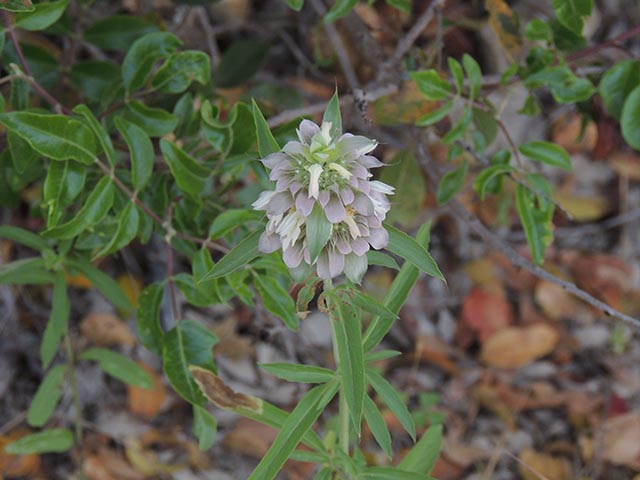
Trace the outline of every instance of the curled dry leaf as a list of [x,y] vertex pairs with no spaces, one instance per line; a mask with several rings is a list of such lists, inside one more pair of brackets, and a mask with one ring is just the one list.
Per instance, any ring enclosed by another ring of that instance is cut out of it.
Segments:
[[512,369],[519,368],[552,352],[558,342],[559,336],[556,330],[548,324],[538,323],[523,327],[510,327],[497,332],[487,339],[482,348],[481,357],[483,362],[493,367]]
[[480,341],[484,343],[491,335],[513,323],[513,311],[504,294],[503,293],[491,292],[478,288],[474,288],[464,301],[462,309],[462,321],[471,329],[478,334]]
[[544,453],[537,452],[530,448],[525,448],[519,455],[519,469],[524,480],[538,480],[542,479],[555,480],[570,480],[574,479],[571,464],[569,460],[565,458],[552,456]]
[[258,413],[262,413],[262,400],[258,398],[244,394],[235,392],[228,386],[216,375],[211,371],[195,366],[190,366],[189,368],[196,382],[205,396],[213,403],[220,408],[233,410],[238,409],[247,409]]
[[162,409],[167,395],[166,388],[160,376],[155,373],[151,368],[142,362],[138,362],[139,366],[152,378],[153,384],[153,389],[142,388],[131,385],[127,385],[127,394],[129,411],[133,414],[148,420],[154,418]]
[[116,345],[133,346],[136,342],[135,336],[126,324],[113,314],[105,312],[92,312],[83,319],[80,325],[80,329],[83,336],[97,345],[106,347]]

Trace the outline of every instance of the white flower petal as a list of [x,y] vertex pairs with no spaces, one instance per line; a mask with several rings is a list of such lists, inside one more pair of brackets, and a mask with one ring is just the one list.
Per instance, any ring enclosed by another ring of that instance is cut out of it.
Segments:
[[267,205],[271,199],[276,193],[276,191],[264,191],[260,193],[260,194],[257,200],[252,203],[252,207],[256,210],[266,210]]
[[344,167],[334,162],[330,162],[328,166],[332,169],[336,171],[339,175],[345,179],[349,179],[350,178],[352,174]]
[[310,196],[317,199],[319,194],[319,180],[323,170],[322,166],[319,164],[312,164],[308,169],[310,174],[309,193]]

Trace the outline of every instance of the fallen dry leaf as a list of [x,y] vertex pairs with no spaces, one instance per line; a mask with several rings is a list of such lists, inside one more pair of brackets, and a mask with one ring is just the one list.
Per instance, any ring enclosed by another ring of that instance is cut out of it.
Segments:
[[561,146],[571,153],[590,152],[594,149],[598,140],[598,129],[596,124],[592,121],[587,123],[584,129],[582,123],[582,116],[576,113],[572,113],[562,117],[553,125],[552,132],[552,138],[553,142]]
[[491,292],[478,288],[474,288],[468,296],[464,300],[462,308],[462,320],[464,324],[477,333],[481,343],[498,331],[513,324],[513,311],[504,294]]
[[539,323],[523,327],[511,327],[498,331],[486,340],[482,347],[481,357],[483,362],[493,367],[512,369],[519,368],[552,352],[558,341],[559,337],[555,329],[547,324],[543,323]]
[[91,480],[141,480],[145,479],[145,475],[136,471],[118,452],[102,446],[96,454],[87,456],[82,467],[82,472]]
[[536,302],[545,314],[552,320],[558,320],[575,316],[580,306],[580,304],[576,298],[561,287],[548,281],[544,280],[539,282],[536,286],[534,294]]
[[519,469],[524,480],[541,480],[541,478],[545,478],[549,480],[573,480],[574,478],[570,461],[568,459],[537,452],[530,448],[526,448],[519,453]]
[[589,222],[600,219],[610,212],[611,208],[610,202],[606,198],[596,195],[587,196],[583,195],[560,193],[553,195],[553,199],[566,211],[572,216],[573,221],[578,222]]
[[99,346],[107,347],[117,345],[132,346],[136,344],[136,339],[133,333],[125,323],[112,313],[104,312],[92,312],[83,319],[80,325],[80,329],[83,336]]
[[449,358],[454,353],[452,348],[444,342],[433,336],[425,335],[420,335],[416,342],[415,351],[412,360],[418,359],[421,362],[430,363],[435,365],[444,371],[453,375],[457,374],[459,370],[455,362]]
[[213,403],[220,408],[233,410],[239,408],[251,410],[259,413],[262,412],[262,400],[258,398],[234,391],[229,387],[217,376],[211,371],[195,366],[190,366],[189,369],[192,374],[194,379],[199,386],[203,394]]
[[464,270],[469,279],[476,285],[485,291],[495,293],[504,293],[504,281],[502,271],[497,263],[489,256],[486,256],[469,262],[464,266]]
[[604,437],[604,442],[603,458],[615,465],[623,465],[636,470],[640,470],[640,412],[636,411],[622,415],[608,419],[603,425]]
[[607,159],[612,168],[622,177],[626,177],[630,180],[635,181],[640,181],[640,155],[628,153],[618,153]]
[[519,29],[519,21],[505,0],[486,0],[485,7],[490,15],[489,23],[491,27],[496,34],[501,45],[504,49],[510,59],[517,57],[520,53],[522,45],[522,38]]
[[142,362],[138,362],[139,366],[152,378],[153,384],[153,389],[142,388],[131,385],[127,385],[127,394],[129,411],[133,414],[148,420],[154,418],[162,409],[167,395],[166,388],[161,377],[157,374],[148,366]]

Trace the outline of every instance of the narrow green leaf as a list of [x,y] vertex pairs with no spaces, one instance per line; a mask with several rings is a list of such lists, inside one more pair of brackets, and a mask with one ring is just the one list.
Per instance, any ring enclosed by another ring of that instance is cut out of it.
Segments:
[[621,116],[621,121],[622,133],[625,140],[629,145],[637,150],[640,150],[640,86],[638,86],[629,94],[624,103]]
[[127,144],[130,153],[132,182],[135,191],[138,192],[145,187],[152,175],[154,163],[154,151],[153,146],[148,136],[143,129],[132,123],[120,117],[116,117],[113,122]]
[[218,262],[204,277],[202,281],[210,280],[210,279],[222,277],[246,265],[252,260],[259,255],[258,244],[262,231],[256,231],[247,236]]
[[138,335],[141,344],[154,353],[161,356],[162,348],[162,342],[164,334],[160,321],[160,308],[163,297],[164,286],[160,283],[153,283],[145,288],[139,296],[136,322]]
[[201,193],[210,174],[210,170],[200,164],[183,150],[175,144],[165,139],[161,139],[160,144],[160,148],[167,163],[180,189],[196,198]]
[[398,393],[389,382],[385,379],[377,372],[371,369],[367,369],[366,374],[368,380],[380,398],[388,407],[414,441],[416,437],[415,425],[412,417],[406,406]]
[[80,115],[85,118],[90,128],[98,139],[103,151],[106,155],[109,165],[113,167],[116,160],[115,151],[109,135],[105,128],[97,119],[91,111],[86,105],[77,105],[73,110],[73,112]]
[[407,471],[422,474],[429,474],[434,467],[442,447],[442,425],[431,425],[423,435],[416,445],[409,451],[398,465],[398,468]]
[[301,10],[304,4],[304,0],[285,0],[288,6],[295,11],[298,12]]
[[433,125],[439,122],[443,119],[449,114],[452,109],[454,104],[453,100],[449,100],[436,109],[431,111],[418,119],[415,124],[420,127],[424,127]]
[[479,94],[482,88],[482,73],[479,65],[474,58],[469,55],[465,53],[462,59],[463,66],[469,80],[469,96],[470,100],[474,100]]
[[374,401],[366,394],[364,405],[364,418],[376,441],[380,446],[388,458],[392,458],[392,450],[390,434],[385,421],[380,411]]
[[150,107],[136,100],[131,100],[127,102],[127,109],[125,115],[127,119],[141,128],[151,137],[162,137],[174,131],[178,124],[178,118],[174,115],[163,109]]
[[438,278],[444,281],[445,280],[437,265],[427,250],[407,234],[390,225],[384,225],[389,234],[389,242],[386,248],[391,252],[403,258],[428,275]]
[[273,480],[284,464],[306,433],[317,419],[334,396],[338,389],[338,382],[331,382],[324,385],[315,387],[305,395],[283,423],[282,428],[270,448],[251,475],[248,480]]
[[82,207],[71,220],[61,225],[54,226],[41,234],[46,237],[64,240],[73,238],[77,236],[85,230],[98,223],[106,216],[112,205],[114,200],[115,187],[110,178],[105,176],[98,183],[89,195],[86,201]]
[[[546,249],[552,241],[553,236],[550,223],[551,219],[549,214],[536,206],[536,196],[539,202],[542,200],[524,186],[518,185],[516,189],[516,205],[519,217],[525,232],[525,235],[532,254],[532,258],[535,264],[540,265],[543,263]],[[554,205],[550,204],[552,210]]]
[[411,1],[409,0],[386,0],[386,3],[392,6],[397,9],[409,14],[411,13]]
[[65,375],[69,366],[65,365],[58,365],[52,368],[45,376],[39,386],[32,400],[27,413],[27,423],[33,427],[42,427],[49,419],[53,413],[63,393],[65,382]]
[[61,340],[67,331],[70,312],[70,301],[69,301],[65,276],[63,272],[56,272],[54,282],[52,306],[47,324],[44,331],[40,350],[41,361],[44,369],[48,367],[58,351]]
[[153,388],[153,382],[149,374],[142,369],[136,362],[114,351],[101,348],[93,347],[82,352],[78,357],[81,360],[97,361],[101,369],[106,373],[128,384],[142,388]]
[[462,67],[456,59],[452,57],[448,57],[448,65],[455,84],[457,93],[461,94],[463,89],[464,83],[464,75]]
[[307,238],[309,251],[312,264],[316,259],[329,240],[332,232],[332,225],[327,218],[321,206],[316,202],[311,213],[307,219],[306,224]]
[[447,202],[457,194],[462,189],[468,170],[467,162],[463,160],[463,163],[453,170],[449,171],[442,177],[438,186],[437,194],[436,196],[438,204],[442,204]]
[[431,69],[412,73],[410,75],[412,79],[417,85],[420,92],[429,100],[437,101],[446,99],[451,93],[451,86],[448,81],[442,79],[436,70]]
[[70,0],[58,0],[58,1],[39,3],[35,5],[35,9],[31,12],[17,13],[15,17],[15,26],[24,29],[32,31],[44,30],[54,24],[63,14]]
[[203,451],[209,450],[213,445],[217,430],[217,422],[214,416],[201,406],[195,405],[193,406],[194,418],[193,430],[194,434],[198,440],[200,450]]
[[5,452],[11,455],[41,454],[48,453],[61,453],[70,450],[73,445],[73,434],[68,429],[57,428],[43,431],[25,436],[5,446]]
[[7,225],[0,225],[0,238],[4,238],[24,245],[28,247],[41,252],[44,250],[50,249],[49,244],[39,236],[31,232],[18,227]]
[[255,100],[252,100],[254,120],[256,131],[258,147],[261,157],[265,157],[270,154],[280,151],[280,147],[272,134],[270,129]]
[[13,261],[6,264],[0,265],[0,285],[39,284],[44,284],[53,283],[54,279],[53,275],[46,267],[43,259],[39,257]]
[[328,369],[316,366],[287,363],[261,363],[260,367],[269,373],[279,378],[290,382],[307,383],[325,383],[335,378],[335,373]]
[[378,361],[384,360],[398,356],[402,354],[401,352],[393,350],[389,350],[385,349],[379,351],[369,352],[365,354],[365,363],[369,364],[370,363],[374,363]]
[[127,92],[131,92],[143,87],[153,68],[155,63],[160,59],[166,58],[174,52],[183,43],[174,35],[167,32],[154,32],[145,35],[134,42],[129,49],[122,65],[122,76]]
[[296,313],[296,309],[295,304],[291,296],[278,282],[276,278],[269,276],[254,274],[255,286],[262,298],[265,308],[271,313],[281,319],[288,328],[293,331],[297,331],[299,327],[299,319]]
[[336,89],[326,108],[323,116],[322,123],[328,123],[332,125],[329,132],[332,139],[338,139],[342,134],[342,122],[338,92]]
[[534,160],[553,166],[559,167],[567,171],[571,171],[571,160],[569,155],[565,149],[556,144],[544,141],[534,141],[520,145],[519,149],[522,154]]
[[96,288],[112,303],[117,307],[126,311],[130,311],[132,306],[127,296],[117,282],[100,270],[96,268],[86,261],[70,259],[66,259],[66,266],[76,270],[89,279]]
[[0,114],[0,123],[4,124],[7,128],[27,141],[32,148],[45,157],[57,160],[74,160],[89,165],[94,164],[96,147],[92,131],[77,120],[73,120],[64,115],[42,114],[23,111]]
[[[405,262],[392,283],[385,296],[383,303],[387,308],[397,316],[419,276],[419,269],[409,262]],[[363,338],[363,346],[365,351],[369,351],[380,343],[391,327],[396,318],[389,317],[374,317],[368,327]],[[430,223],[426,223],[419,229],[416,237],[416,241],[427,249],[430,239]]]
[[390,256],[382,252],[377,251],[373,250],[369,250],[367,253],[368,265],[376,265],[385,267],[396,270],[399,270],[400,268],[396,261]]
[[355,6],[357,4],[357,0],[336,0],[336,1],[331,8],[327,13],[324,18],[325,23],[331,23],[349,13]]
[[395,319],[397,318],[397,314],[388,309],[385,305],[369,295],[368,295],[361,291],[356,291],[354,295],[351,298],[354,304],[358,306],[365,311],[377,316]]
[[364,355],[362,337],[362,326],[358,309],[336,296],[332,296],[328,301],[328,304],[336,346],[336,360],[341,381],[341,394],[345,396],[349,411],[351,422],[356,432],[360,434],[363,405],[366,392]]

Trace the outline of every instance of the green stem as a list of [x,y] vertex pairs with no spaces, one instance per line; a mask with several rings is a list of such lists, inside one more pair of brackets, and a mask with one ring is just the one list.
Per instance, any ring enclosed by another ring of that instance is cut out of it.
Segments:
[[[348,455],[349,451],[349,442],[350,424],[349,411],[344,389],[344,378],[341,378],[341,383],[339,395],[339,445],[343,452]],[[340,372],[340,358],[337,346],[337,334],[336,329],[338,328],[337,321],[331,315],[332,336],[333,350],[337,371]],[[325,292],[332,288],[331,280],[325,280],[324,288]],[[330,301],[329,299],[325,299],[326,303]]]

